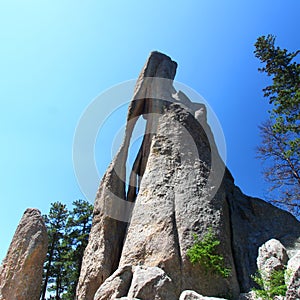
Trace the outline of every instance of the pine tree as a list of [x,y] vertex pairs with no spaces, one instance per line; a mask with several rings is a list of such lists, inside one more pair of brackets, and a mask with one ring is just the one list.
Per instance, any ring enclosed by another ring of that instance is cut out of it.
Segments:
[[77,200],[73,202],[73,209],[70,213],[66,228],[67,234],[71,247],[68,252],[68,257],[66,260],[67,264],[68,272],[67,276],[65,276],[64,280],[66,288],[66,293],[62,295],[62,299],[69,300],[75,299],[76,289],[81,269],[82,262],[84,251],[87,245],[88,241],[89,234],[91,229],[92,219],[93,206],[89,202],[82,200]]
[[91,227],[93,206],[86,201],[82,200],[77,200],[73,202],[73,209],[69,212],[64,204],[58,202],[52,203],[49,214],[44,217],[46,225],[48,230],[49,244],[47,257],[44,266],[44,275],[41,295],[41,299],[45,300],[47,290],[49,294],[49,299],[62,300],[74,300],[81,268],[82,260],[85,248],[88,242],[88,238]]
[[262,144],[258,149],[258,153],[260,158],[268,163],[264,173],[265,177],[271,184],[271,190],[275,192],[271,201],[289,209],[295,214],[299,216],[300,202],[300,97],[300,65],[295,59],[300,52],[300,50],[293,52],[289,52],[285,49],[279,47],[275,47],[275,37],[271,35],[259,37],[255,45],[255,56],[265,65],[258,70],[265,73],[272,78],[272,84],[263,89],[265,98],[268,98],[272,107],[269,120],[260,127],[262,139]]
[[[266,65],[258,70],[264,72],[272,78],[272,84],[263,89],[265,97],[269,98],[269,103],[274,105],[271,111],[271,117],[274,121],[274,131],[282,133],[291,132],[300,133],[300,64],[295,61],[296,56],[300,53],[300,50],[291,53],[286,50],[279,47],[275,47],[275,36],[272,35],[264,36],[258,38],[255,44],[256,48],[254,52],[256,57],[260,59],[261,63]],[[299,152],[299,135],[294,137],[293,141],[297,143]],[[291,148],[293,148],[293,143],[290,143]]]
[[[47,257],[44,266],[44,275],[41,295],[41,299],[44,300],[46,295],[47,290],[51,291],[55,291],[55,295],[56,299],[60,299],[59,295],[61,291],[61,275],[62,270],[63,240],[65,235],[64,232],[67,218],[69,213],[65,205],[60,202],[56,202],[51,204],[49,215],[44,216],[45,223],[47,227],[49,242]],[[50,283],[52,285],[49,287]]]

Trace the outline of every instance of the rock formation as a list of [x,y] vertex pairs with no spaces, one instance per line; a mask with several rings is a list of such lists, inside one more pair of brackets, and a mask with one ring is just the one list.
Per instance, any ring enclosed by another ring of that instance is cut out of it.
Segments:
[[258,250],[258,254],[257,263],[258,269],[263,270],[267,272],[269,272],[273,270],[283,270],[286,265],[288,261],[288,258],[285,247],[279,241],[275,239],[271,239],[262,245]]
[[152,299],[154,294],[161,299],[176,299],[176,295],[173,293],[174,287],[172,281],[160,267],[149,267],[139,266],[133,267],[130,265],[126,265],[119,269],[103,283],[97,291],[94,300],[115,299],[126,294],[129,299]]
[[42,278],[43,264],[46,256],[48,245],[48,240],[47,231],[39,210],[35,209],[27,209],[24,214],[17,228],[7,254],[0,269],[0,300],[39,300]]
[[[291,300],[300,299],[300,276],[299,272],[300,268],[300,251],[298,251],[293,257],[289,258],[286,251],[285,247],[279,241],[275,239],[271,239],[259,247],[257,261],[257,267],[260,275],[263,280],[260,289],[264,289],[266,291],[270,289],[270,279],[272,278],[272,274],[276,271],[283,271],[284,280],[287,289],[286,293],[286,297],[282,296],[275,296],[274,299],[281,300]],[[248,293],[240,294],[239,300],[256,300],[257,298],[254,291]]]
[[[261,276],[265,282],[269,281],[272,276],[273,272],[282,270],[283,271],[285,270],[288,260],[288,258],[285,247],[279,241],[275,239],[271,239],[265,243],[259,248],[257,262],[257,266]],[[264,283],[264,288],[266,289],[268,288]]]
[[300,299],[300,267],[298,267],[298,268],[292,275],[291,279],[287,288],[286,299],[287,300],[291,300]]
[[186,290],[181,293],[179,300],[227,300],[223,298],[207,297],[203,296],[195,292],[190,290]]
[[[220,157],[210,128],[206,121],[206,109],[204,105],[192,102],[183,92],[174,90],[173,83],[177,64],[164,54],[153,52],[148,59],[138,79],[132,100],[129,107],[124,140],[119,151],[110,165],[103,178],[96,196],[93,223],[88,245],[86,249],[77,290],[77,299],[82,300],[127,298],[172,300],[178,299],[184,290],[192,290],[201,295],[237,298],[241,292],[247,292],[253,284],[250,275],[255,273],[258,248],[265,242],[272,238],[280,240],[289,255],[299,247],[300,227],[299,222],[291,215],[259,199],[246,196],[235,186],[233,178]],[[193,234],[197,234],[201,239],[211,226],[220,241],[219,252],[224,258],[225,266],[231,270],[229,277],[225,278],[211,272],[207,272],[200,264],[192,265],[186,255],[187,251],[194,243]],[[132,168],[128,187],[126,183],[126,163],[131,136],[137,120],[141,115],[147,122],[143,141]]]

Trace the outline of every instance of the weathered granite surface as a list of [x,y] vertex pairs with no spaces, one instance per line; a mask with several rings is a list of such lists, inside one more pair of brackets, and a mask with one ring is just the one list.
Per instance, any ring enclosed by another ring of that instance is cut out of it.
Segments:
[[17,228],[6,256],[0,268],[0,300],[38,300],[40,296],[40,292],[42,280],[43,263],[46,257],[48,246],[48,237],[45,225],[39,210],[35,209],[27,209],[24,214]]
[[[82,269],[77,290],[77,299],[84,300],[114,299],[110,297],[133,297],[141,299],[170,299],[164,292],[164,286],[168,284],[168,292],[172,299],[178,299],[183,290],[191,290],[202,295],[238,299],[240,292],[247,292],[253,284],[250,275],[255,273],[258,248],[267,241],[273,238],[280,240],[290,257],[299,248],[300,224],[293,216],[261,200],[244,195],[234,183],[234,179],[219,156],[211,130],[207,122],[206,109],[203,104],[192,102],[183,92],[174,90],[173,81],[177,65],[168,56],[154,51],[148,59],[138,79],[128,113],[124,140],[119,151],[103,177],[96,197],[92,230],[84,257]],[[193,243],[193,233],[202,238],[211,226],[221,243],[217,251],[224,257],[225,265],[232,270],[228,278],[221,277],[211,272],[206,272],[201,265],[192,265],[187,258],[186,253]],[[144,138],[130,174],[129,187],[126,186],[126,161],[132,133],[137,120],[141,116],[147,121]],[[149,288],[151,280],[162,283],[159,289],[154,287]],[[134,274],[139,274],[146,280],[141,280]]]

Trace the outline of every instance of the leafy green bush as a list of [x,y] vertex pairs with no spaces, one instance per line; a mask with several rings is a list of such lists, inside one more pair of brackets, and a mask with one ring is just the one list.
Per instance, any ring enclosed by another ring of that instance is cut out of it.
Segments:
[[208,231],[204,236],[202,240],[199,240],[199,237],[195,234],[193,235],[194,239],[194,243],[192,247],[187,251],[187,256],[192,264],[196,264],[198,263],[202,265],[206,271],[206,272],[211,271],[225,278],[229,276],[231,271],[230,269],[225,267],[224,260],[223,256],[216,253],[216,247],[221,243],[215,236],[211,227]]
[[269,277],[265,276],[267,275],[260,271],[258,271],[256,275],[252,276],[252,279],[258,284],[259,288],[253,288],[252,291],[254,291],[256,296],[261,298],[264,300],[270,300],[274,299],[275,296],[285,296],[287,289],[287,287],[285,283],[285,270],[283,269],[281,270],[274,270]]

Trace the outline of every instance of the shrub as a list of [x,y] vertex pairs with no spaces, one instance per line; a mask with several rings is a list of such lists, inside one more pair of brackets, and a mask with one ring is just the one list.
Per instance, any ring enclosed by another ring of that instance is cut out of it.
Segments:
[[215,236],[211,227],[208,231],[204,236],[202,240],[199,240],[199,237],[195,234],[193,235],[194,239],[194,243],[191,248],[187,252],[187,256],[192,264],[196,264],[198,263],[203,266],[206,272],[210,271],[219,275],[225,278],[229,276],[231,271],[230,269],[225,267],[224,263],[224,259],[222,255],[216,253],[216,247],[221,243]]
[[256,282],[259,287],[260,288],[254,288],[252,289],[257,297],[259,297],[264,300],[270,300],[274,299],[275,296],[285,296],[287,289],[287,287],[285,283],[285,270],[283,269],[281,270],[275,270],[271,273],[269,277],[261,271],[258,271],[256,275],[252,276],[252,279]]

